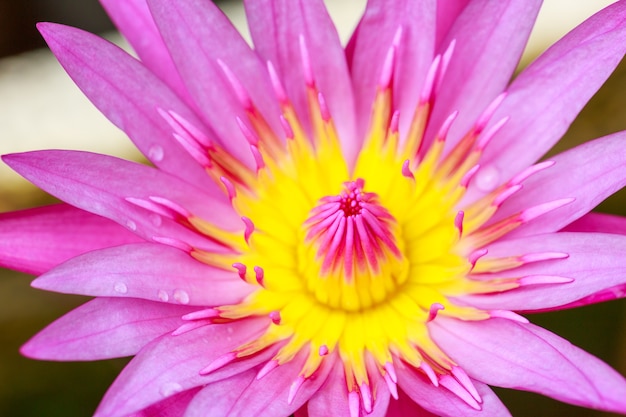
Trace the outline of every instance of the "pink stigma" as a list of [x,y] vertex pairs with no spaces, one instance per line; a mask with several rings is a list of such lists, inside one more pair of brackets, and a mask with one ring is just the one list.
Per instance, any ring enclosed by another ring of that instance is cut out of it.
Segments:
[[310,216],[304,224],[309,227],[305,240],[317,243],[317,257],[322,260],[322,273],[334,272],[343,268],[346,279],[350,280],[355,271],[364,271],[368,269],[375,273],[379,271],[379,262],[385,258],[389,252],[400,259],[401,255],[391,231],[391,227],[395,221],[392,215],[378,203],[378,196],[374,193],[364,192],[364,180],[358,179],[344,183],[344,190],[338,195],[325,197],[320,200],[320,204],[310,212]]

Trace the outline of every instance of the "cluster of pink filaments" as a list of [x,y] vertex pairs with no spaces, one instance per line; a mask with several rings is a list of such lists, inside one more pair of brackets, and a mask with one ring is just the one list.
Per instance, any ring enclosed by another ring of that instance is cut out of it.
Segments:
[[320,199],[320,204],[311,210],[310,216],[305,223],[308,228],[305,240],[309,242],[315,241],[317,245],[317,257],[323,261],[321,270],[324,274],[337,271],[342,265],[346,279],[351,279],[356,267],[360,272],[368,268],[375,273],[379,272],[379,260],[385,258],[385,249],[400,259],[401,254],[395,242],[390,228],[395,221],[392,215],[378,203],[378,196],[374,193],[363,192],[364,180],[360,179],[344,183],[345,188],[338,196],[328,196]]

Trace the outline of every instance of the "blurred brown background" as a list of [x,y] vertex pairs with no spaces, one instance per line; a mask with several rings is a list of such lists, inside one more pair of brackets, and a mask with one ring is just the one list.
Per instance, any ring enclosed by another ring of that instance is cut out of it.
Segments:
[[[57,363],[33,361],[21,357],[18,352],[19,346],[45,325],[72,308],[84,302],[85,298],[43,292],[29,288],[31,277],[0,269],[0,416],[21,417],[57,416],[61,417],[86,416],[92,414],[105,390],[125,364],[127,359],[82,363]],[[0,58],[14,55],[45,46],[34,26],[36,21],[57,21],[98,33],[111,30],[112,26],[96,0],[0,0]],[[531,321],[550,329],[603,359],[626,375],[626,301],[619,300],[574,310],[530,316]],[[616,131],[626,129],[626,67],[623,63],[609,81],[585,109],[559,146],[558,150]],[[534,394],[497,390],[515,416],[607,416],[607,414],[571,407]],[[14,187],[3,187],[0,183],[0,211],[45,204],[51,199],[33,188],[21,183]],[[601,205],[600,210],[613,213],[626,215],[626,193],[622,192]],[[7,75],[0,59],[0,83]],[[0,133],[0,142],[9,143],[14,139]],[[0,89],[0,103],[3,93]]]

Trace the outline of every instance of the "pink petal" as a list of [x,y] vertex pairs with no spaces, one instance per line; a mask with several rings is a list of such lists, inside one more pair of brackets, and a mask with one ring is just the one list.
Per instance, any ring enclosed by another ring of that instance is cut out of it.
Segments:
[[240,160],[249,162],[251,166],[253,161],[248,144],[237,122],[237,117],[247,120],[243,107],[218,61],[223,62],[235,76],[247,92],[255,105],[274,128],[274,132],[281,132],[278,116],[279,110],[265,65],[251,49],[238,32],[213,2],[206,0],[173,1],[149,0],[148,2],[156,23],[185,82],[189,91],[194,98],[206,121],[214,130],[222,144]]
[[471,0],[437,0],[437,13],[436,36],[436,45],[440,47],[446,47],[441,43],[447,36],[450,29],[455,21],[470,1]]
[[127,417],[179,417],[184,415],[190,402],[200,390],[200,388],[195,388],[193,389],[187,390],[171,396],[143,410],[126,416]]
[[351,81],[344,54],[337,32],[321,0],[246,0],[244,3],[252,37],[256,50],[265,61],[269,60],[274,66],[307,131],[311,131],[306,93],[304,71],[300,47],[300,36],[304,37],[314,77],[318,88],[324,98],[337,129],[344,155],[349,163],[353,162],[359,149],[361,138],[355,134],[354,101],[351,85]]
[[315,394],[326,380],[330,371],[335,365],[335,361],[330,359],[324,362],[315,374],[304,382],[298,390],[291,404],[287,404],[291,387],[296,380],[304,362],[306,351],[301,351],[292,361],[280,366],[259,380],[255,379],[245,390],[230,411],[233,416],[266,415],[290,415],[299,408]]
[[77,255],[105,247],[141,241],[142,239],[111,221],[65,204],[58,204],[49,206],[0,214],[0,265],[9,268],[32,274],[38,275],[63,262]]
[[[350,408],[345,376],[343,367],[337,364],[331,372],[324,384],[308,403],[307,410],[309,417],[324,417],[328,415],[328,410],[334,410],[337,415],[350,416]],[[390,393],[381,377],[376,374],[372,374],[370,389],[375,393],[372,412],[367,414],[363,407],[363,403],[360,404],[361,415],[371,417],[380,417],[385,416],[390,402]]]
[[223,247],[185,228],[174,221],[159,215],[129,202],[127,198],[147,199],[154,196],[163,197],[175,202],[200,217],[221,226],[227,230],[236,230],[243,227],[240,220],[224,197],[217,200],[211,195],[172,176],[153,168],[108,156],[76,151],[38,151],[26,153],[3,156],[3,160],[16,171],[44,190],[75,206],[111,219],[135,232],[145,239],[151,240],[156,236],[175,238],[195,247],[224,251]]
[[592,294],[582,298],[576,301],[553,308],[547,310],[567,309],[580,307],[588,305],[612,300],[626,297],[626,284],[618,284],[618,285],[602,290],[596,292]]
[[551,158],[555,165],[532,176],[523,183],[523,188],[504,203],[493,218],[493,222],[506,217],[522,209],[564,198],[576,198],[573,202],[533,220],[510,233],[508,237],[527,235],[557,231],[587,213],[607,197],[619,190],[626,184],[626,148],[624,144],[626,140],[626,131],[613,134],[584,144]]
[[[305,381],[297,392],[291,404],[288,403],[289,393],[292,385],[296,380],[304,362],[305,356],[302,351],[292,360],[278,367],[262,378],[256,379],[256,373],[238,376],[241,380],[234,384],[229,381],[220,381],[206,387],[190,405],[189,417],[213,415],[243,416],[287,416],[292,414],[306,402],[319,388],[324,383],[331,367],[329,363],[323,365],[314,378]],[[229,389],[234,392],[228,393]]]
[[388,408],[386,417],[404,417],[408,416],[415,417],[438,417],[435,415],[425,410],[410,398],[400,389],[398,395],[399,396],[398,400],[391,400]]
[[101,4],[120,31],[133,47],[143,64],[167,84],[181,97],[185,98],[188,104],[189,94],[176,68],[150,13],[146,0],[100,0]]
[[458,111],[458,115],[451,127],[446,146],[452,146],[469,130],[483,111],[506,87],[519,61],[541,4],[541,0],[523,1],[512,0],[504,1],[478,0],[468,3],[451,27],[438,52],[442,53],[452,41],[456,41],[455,48],[436,100],[426,134],[427,139],[432,139],[440,129],[443,123],[453,112]]
[[189,405],[184,416],[189,417],[222,416],[233,416],[231,411],[233,404],[235,404],[249,385],[255,380],[256,372],[255,368],[220,381],[209,384],[200,391]]
[[472,381],[483,401],[481,405],[482,409],[478,410],[472,408],[458,397],[442,386],[436,387],[422,373],[407,365],[397,366],[398,382],[399,386],[411,399],[426,410],[438,416],[447,417],[470,416],[508,417],[510,414],[506,408],[490,388],[476,379]]
[[502,387],[520,389],[536,392],[565,402],[590,408],[622,413],[626,413],[626,380],[606,364],[598,359],[548,331],[532,324],[523,324],[503,319],[493,319],[475,322],[467,322],[443,317],[430,323],[431,335],[440,347],[473,378],[478,379],[488,384]]
[[126,415],[146,408],[174,394],[216,381],[245,371],[258,364],[250,360],[227,366],[206,376],[200,376],[199,371],[216,359],[254,337],[268,324],[266,319],[248,319],[229,324],[211,325],[176,336],[167,335],[145,346],[126,367],[109,389],[96,412],[97,417]]
[[394,70],[393,81],[394,99],[399,100],[394,107],[399,110],[401,115],[401,132],[405,132],[409,125],[429,68],[434,57],[435,39],[435,21],[431,18],[436,12],[436,0],[406,0],[390,2],[383,0],[372,0],[367,3],[365,12],[350,42],[348,49],[348,57],[354,90],[359,130],[358,137],[364,137],[369,126],[372,109],[372,105],[387,54],[392,45],[398,30],[402,30],[400,45],[396,55],[396,66]]
[[573,279],[572,283],[556,284],[548,286],[536,285],[523,286],[517,289],[495,294],[458,297],[461,302],[489,310],[500,309],[523,311],[541,310],[560,307],[610,288],[626,284],[626,276],[623,271],[626,267],[626,236],[611,234],[587,233],[564,233],[540,235],[494,243],[487,248],[489,252],[484,259],[521,255],[532,253],[561,252],[570,255],[567,259],[531,263],[516,269],[497,273],[497,278],[510,277],[517,278],[536,275],[558,276]]
[[71,311],[45,328],[25,344],[21,349],[21,353],[29,357],[38,359],[68,361],[98,360],[133,355],[151,341],[175,329],[184,322],[181,317],[194,309],[191,307],[159,304],[142,300],[97,298]]
[[506,115],[511,117],[486,149],[481,164],[498,172],[501,181],[505,181],[540,158],[565,132],[584,105],[605,81],[626,53],[626,27],[624,23],[626,15],[626,2],[616,2],[583,23],[554,45],[518,76],[509,88],[508,95],[492,119],[494,123]]
[[619,216],[601,213],[595,213],[591,212],[581,217],[563,228],[562,231],[575,232],[596,232],[626,235],[626,218]]
[[164,245],[148,243],[140,243],[109,248],[88,253],[70,260],[33,281],[32,287],[58,292],[104,297],[129,297],[157,301],[203,306],[214,306],[238,303],[253,290],[252,286],[244,284],[235,271],[225,271],[199,262],[183,251]]
[[128,134],[140,151],[158,167],[206,189],[217,195],[219,188],[211,181],[207,181],[207,173],[174,139],[172,129],[158,112],[159,107],[167,111],[175,111],[209,136],[210,132],[199,122],[192,111],[161,81],[138,61],[116,46],[94,35],[74,28],[48,23],[41,23],[38,27],[54,54],[76,84],[103,114],[114,124]]

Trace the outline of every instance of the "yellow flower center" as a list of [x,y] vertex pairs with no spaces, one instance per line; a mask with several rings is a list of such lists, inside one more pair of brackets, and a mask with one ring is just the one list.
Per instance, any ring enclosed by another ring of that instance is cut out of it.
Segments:
[[[446,54],[434,60],[429,79],[414,112],[409,132],[401,138],[398,131],[398,113],[392,111],[391,80],[393,66],[386,63],[373,107],[369,133],[354,165],[349,167],[342,154],[333,121],[309,69],[305,68],[311,131],[305,130],[270,64],[269,72],[282,107],[281,119],[287,140],[279,139],[251,103],[232,74],[225,68],[246,109],[248,120],[240,122],[257,165],[255,171],[243,165],[214,143],[206,147],[210,162],[204,163],[211,178],[223,185],[246,230],[234,234],[190,214],[185,218],[188,225],[228,248],[224,253],[211,253],[194,248],[189,252],[199,261],[235,272],[255,290],[238,304],[214,307],[186,317],[220,323],[252,317],[269,317],[263,334],[206,367],[205,374],[235,359],[246,357],[271,348],[277,352],[261,371],[259,377],[301,354],[307,355],[290,397],[290,402],[304,380],[312,376],[331,353],[343,363],[348,391],[357,395],[368,413],[371,409],[370,379],[374,371],[384,378],[394,396],[396,379],[393,364],[400,360],[420,370],[436,385],[442,385],[476,408],[480,399],[468,377],[430,338],[427,323],[442,314],[463,320],[483,320],[496,316],[517,320],[524,319],[508,311],[484,311],[454,303],[454,296],[504,291],[526,285],[546,283],[545,279],[484,277],[475,280],[475,274],[511,269],[522,264],[550,258],[550,254],[482,260],[485,246],[531,218],[569,202],[559,201],[533,208],[492,224],[485,225],[503,201],[519,189],[522,179],[547,166],[536,166],[471,204],[461,204],[468,183],[477,170],[477,162],[489,139],[506,120],[498,122],[490,131],[482,132],[501,96],[452,150],[444,152],[446,133],[456,115],[450,115],[431,144],[422,142],[433,98],[434,81],[445,69]],[[191,127],[175,114],[162,112],[179,135],[194,136]],[[394,57],[395,43],[387,56]]]

